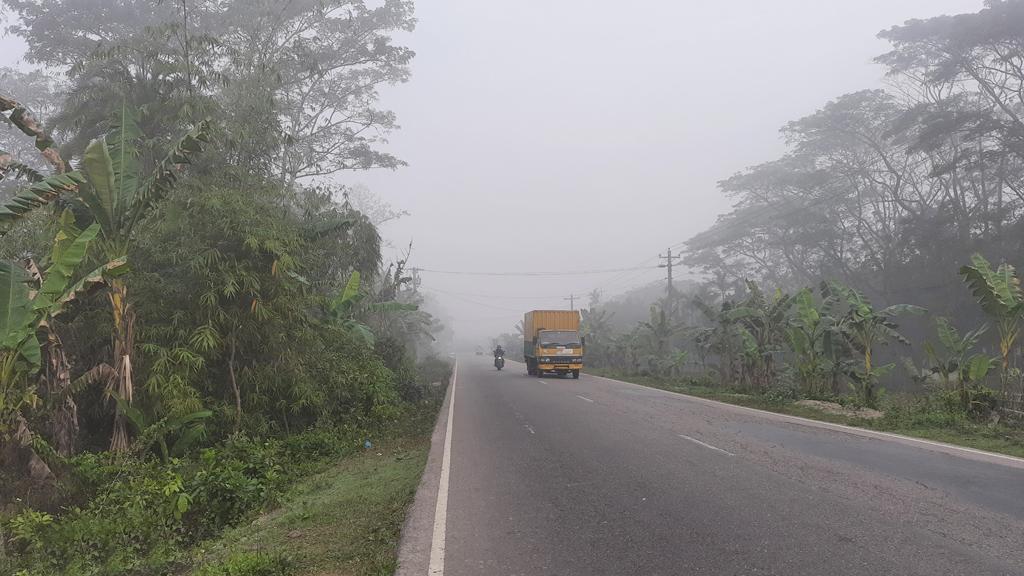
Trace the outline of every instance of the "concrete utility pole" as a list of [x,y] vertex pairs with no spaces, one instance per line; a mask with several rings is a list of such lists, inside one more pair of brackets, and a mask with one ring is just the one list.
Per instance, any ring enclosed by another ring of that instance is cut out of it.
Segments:
[[659,264],[659,267],[667,269],[667,282],[666,293],[667,313],[669,320],[673,320],[675,308],[675,297],[673,281],[673,268],[679,258],[681,258],[681,255],[673,255],[671,247],[668,247],[666,255],[659,254],[659,258],[665,260],[665,264]]
[[418,268],[412,267],[410,270],[412,274],[412,278],[411,287],[414,294],[418,293],[418,291],[421,281]]
[[575,298],[576,298],[574,294],[570,294],[570,296],[566,298],[563,298],[563,300],[566,300],[570,302],[570,310],[575,310],[574,305]]
[[667,255],[659,254],[659,258],[666,260],[666,264],[659,264],[659,267],[663,268],[667,268],[667,296],[671,299],[674,294],[673,279],[673,267],[681,256],[682,255],[673,255],[671,247],[667,249]]

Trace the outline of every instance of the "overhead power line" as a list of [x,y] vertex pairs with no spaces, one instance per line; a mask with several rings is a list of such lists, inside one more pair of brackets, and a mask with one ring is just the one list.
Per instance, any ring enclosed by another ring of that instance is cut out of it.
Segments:
[[608,269],[565,271],[523,272],[489,272],[467,271],[445,270],[422,268],[413,268],[412,271],[441,274],[475,276],[520,276],[525,277],[548,276],[552,277],[565,276],[593,275],[626,272],[640,270],[658,268],[655,266],[639,266],[635,267]]
[[432,291],[453,296],[472,298],[480,298],[500,300],[557,300],[564,297],[561,295],[549,295],[545,296],[539,295],[502,295],[492,294],[472,293],[452,291],[435,288],[430,288]]
[[500,306],[478,301],[442,291],[425,287],[421,287],[422,290],[433,293],[444,294],[451,297],[466,303],[486,308],[508,312],[520,313],[521,309],[516,309]]

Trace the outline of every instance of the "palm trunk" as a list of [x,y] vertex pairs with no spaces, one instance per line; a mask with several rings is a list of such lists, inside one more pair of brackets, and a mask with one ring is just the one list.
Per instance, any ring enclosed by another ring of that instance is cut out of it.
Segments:
[[1009,388],[1009,371],[1011,367],[1011,357],[1012,341],[1011,334],[1016,328],[1007,322],[1000,326],[1000,345],[1001,367],[1000,377],[1001,393],[1004,399],[1008,398]]
[[[110,296],[114,321],[114,381],[112,385],[114,393],[126,403],[131,404],[133,399],[132,361],[131,356],[134,343],[134,311],[127,301],[127,287],[123,279],[118,278],[110,280]],[[128,449],[128,436],[125,416],[116,406],[110,450],[114,452],[122,452]]]
[[863,392],[865,404],[873,405],[874,401],[874,386],[872,368],[871,348],[870,344],[866,346],[864,363],[865,367],[865,372],[863,385]]
[[70,391],[71,382],[69,362],[61,340],[51,326],[46,326],[47,340],[44,347],[44,380],[48,395],[57,401],[51,423],[51,432],[57,453],[63,457],[70,457],[73,453],[79,429],[77,406]]

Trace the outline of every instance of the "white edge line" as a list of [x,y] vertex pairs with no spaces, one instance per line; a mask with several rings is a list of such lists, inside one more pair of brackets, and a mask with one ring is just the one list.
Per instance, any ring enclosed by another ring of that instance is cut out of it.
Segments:
[[439,484],[435,510],[428,574],[433,575],[443,576],[444,570],[446,531],[446,522],[448,499],[449,477],[451,461],[451,448],[458,365],[457,359],[453,371],[449,404]]
[[591,399],[581,395],[575,395],[579,398],[585,401],[590,403],[594,403],[594,400]]
[[617,383],[628,385],[681,397],[698,402],[756,414],[787,422],[802,424],[812,427],[841,431],[863,437],[871,437],[896,440],[911,444],[917,444],[945,449],[947,453],[955,451],[984,457],[985,461],[992,463],[989,459],[1000,460],[1007,464],[1015,467],[1024,468],[1024,458],[962,446],[892,433],[850,426],[748,407],[667,390],[660,389],[597,375],[590,374],[590,376]]
[[706,443],[699,440],[683,434],[678,434],[678,436],[689,441],[697,444],[704,447],[730,456],[734,456],[736,455],[725,450]]

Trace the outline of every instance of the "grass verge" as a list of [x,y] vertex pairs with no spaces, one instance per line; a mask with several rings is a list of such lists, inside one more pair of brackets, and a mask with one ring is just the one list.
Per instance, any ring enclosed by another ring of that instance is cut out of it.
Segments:
[[196,551],[196,576],[374,576],[391,575],[396,568],[399,534],[408,507],[411,503],[426,463],[436,410],[424,410],[372,448],[350,455],[321,471],[299,480],[282,496],[280,505],[248,524],[230,529]]
[[831,413],[806,406],[798,405],[793,401],[758,395],[738,393],[720,389],[689,384],[683,381],[641,376],[628,376],[603,370],[590,370],[589,373],[645,386],[777,413],[931,440],[1024,458],[1024,429],[1001,424],[991,424],[974,421],[962,415],[943,412],[923,401],[906,399],[899,400],[893,399],[885,409],[885,416],[874,420]]
[[330,469],[301,481],[291,489],[278,508],[260,517],[250,524],[232,529],[203,550],[202,568],[196,573],[204,576],[301,574],[322,575],[391,575],[396,567],[396,552],[399,534],[407,507],[411,502],[424,467],[429,449],[429,438],[404,438],[350,457]]

